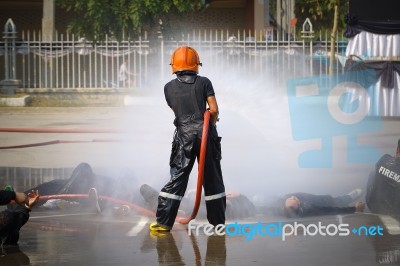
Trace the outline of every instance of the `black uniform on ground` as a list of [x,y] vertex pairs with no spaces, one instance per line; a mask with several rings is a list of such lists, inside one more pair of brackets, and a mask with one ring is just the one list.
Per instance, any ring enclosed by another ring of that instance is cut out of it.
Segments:
[[[103,176],[96,174],[88,163],[80,163],[73,171],[71,175],[68,179],[56,179],[40,184],[33,189],[39,191],[41,195],[76,194],[87,194],[91,188],[96,188],[98,194],[112,197],[131,202],[139,200],[140,198],[138,191],[138,185],[136,179],[128,172],[122,174],[116,177]],[[86,204],[87,200],[83,200],[82,203]],[[106,203],[102,202],[102,208]],[[40,203],[44,205],[44,202]]]
[[341,214],[354,213],[357,209],[353,206],[348,205],[354,201],[349,195],[345,195],[337,197],[333,197],[330,195],[317,195],[306,193],[300,192],[285,195],[279,206],[284,206],[286,199],[292,196],[298,197],[300,203],[300,207],[297,213],[297,217],[320,216],[324,215]]

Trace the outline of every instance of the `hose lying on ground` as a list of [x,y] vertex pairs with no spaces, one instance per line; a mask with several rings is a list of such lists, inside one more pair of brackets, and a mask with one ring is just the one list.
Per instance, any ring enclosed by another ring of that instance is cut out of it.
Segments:
[[0,146],[0,149],[7,149],[26,148],[33,147],[50,145],[66,143],[79,143],[98,142],[121,142],[121,140],[107,139],[93,139],[91,140],[57,140],[42,142],[26,144],[9,146]]
[[[103,195],[99,195],[98,198],[99,198],[99,202],[104,201],[108,201],[116,204],[129,206],[131,208],[139,212],[144,215],[152,217],[154,217],[154,212],[127,201]],[[57,194],[55,195],[42,195],[39,197],[39,201],[45,201],[53,199],[86,199],[90,196],[87,194]]]
[[[69,129],[47,128],[0,128],[0,132],[17,133],[82,133],[101,133],[99,134],[108,133],[123,133],[117,130],[105,129]],[[57,140],[35,143],[18,145],[8,146],[0,146],[0,149],[7,149],[24,148],[41,146],[57,144],[64,143],[74,143],[97,142],[119,142],[119,140],[107,139],[94,139],[92,140]]]
[[95,129],[97,130],[91,129],[67,129],[47,128],[0,128],[0,132],[19,133],[123,133],[120,131],[108,129]]
[[[177,217],[177,221],[182,224],[187,224],[196,217],[199,209],[201,197],[204,173],[208,135],[210,119],[210,113],[207,109],[204,114],[204,120],[203,124],[202,135],[198,165],[198,176],[196,190],[196,196],[193,210],[190,216],[185,218]],[[37,133],[115,133],[115,131],[111,132],[106,130],[102,132],[86,130],[63,130],[41,129],[28,129],[0,128],[0,132],[14,132]],[[37,146],[49,145],[61,143],[94,142],[114,142],[118,140],[102,140],[80,141],[56,140],[54,141],[13,146],[0,147],[2,149],[23,148]],[[100,195],[98,200],[106,200],[122,205],[126,205],[148,216],[154,216],[154,212],[129,202],[107,196]],[[83,198],[88,198],[88,194],[61,194],[57,195],[42,195],[39,200]]]

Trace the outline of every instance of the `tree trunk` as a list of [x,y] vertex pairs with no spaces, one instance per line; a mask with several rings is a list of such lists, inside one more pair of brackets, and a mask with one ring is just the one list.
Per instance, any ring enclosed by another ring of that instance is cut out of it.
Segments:
[[330,43],[331,41],[330,51],[330,55],[329,74],[333,74],[334,73],[335,59],[335,46],[337,31],[339,14],[339,10],[340,0],[336,0],[335,2],[334,11],[334,15],[333,30],[332,28]]

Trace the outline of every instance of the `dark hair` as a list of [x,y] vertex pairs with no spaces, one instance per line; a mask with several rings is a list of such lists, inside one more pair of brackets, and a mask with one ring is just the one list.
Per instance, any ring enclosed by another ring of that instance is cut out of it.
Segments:
[[397,149],[400,149],[400,140],[399,138],[398,143]]
[[290,218],[295,218],[299,216],[300,210],[300,206],[296,208],[294,207],[288,207],[284,206],[283,212],[285,217]]

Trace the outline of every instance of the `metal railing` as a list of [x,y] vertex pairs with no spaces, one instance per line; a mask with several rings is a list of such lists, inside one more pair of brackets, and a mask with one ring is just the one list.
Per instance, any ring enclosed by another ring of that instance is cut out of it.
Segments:
[[[49,42],[43,42],[34,34],[22,34],[23,41],[17,42],[17,62],[18,76],[22,81],[23,88],[51,88],[56,89],[91,88],[118,87],[118,81],[119,67],[122,63],[125,56],[133,72],[146,73],[141,70],[146,69],[149,42],[140,39],[133,41],[124,41],[120,42],[107,40],[104,44],[95,44],[87,41],[83,38],[77,38],[73,35],[61,35],[55,41]],[[137,86],[142,83],[145,76],[139,75],[135,81]]]
[[73,171],[73,168],[40,168],[18,167],[0,167],[0,174],[2,177],[0,181],[0,189],[4,188],[7,184],[13,186],[16,191],[24,191],[34,187],[45,182],[50,181],[54,179],[68,179]]
[[[150,41],[145,34],[134,40],[128,40],[118,41],[107,39],[104,43],[96,44],[73,35],[57,35],[54,41],[49,42],[41,41],[40,32],[22,32],[21,39],[16,41],[16,61],[17,78],[21,80],[23,88],[41,88],[55,90],[70,90],[82,88],[119,88],[119,69],[125,57],[130,71],[135,73],[133,87],[145,87],[149,79],[149,72],[158,73],[163,77],[169,72],[169,58],[173,50],[180,45],[189,45],[195,47],[201,55],[203,61],[220,69],[235,67],[240,72],[261,74],[268,73],[280,80],[288,77],[328,73],[329,44],[328,35],[319,36],[318,41],[305,39],[285,38],[277,39],[276,35],[267,36],[262,32],[237,31],[233,32],[218,30],[198,31],[182,34],[180,39],[172,39],[160,38]],[[339,33],[336,48],[337,57],[335,64],[337,71],[342,71],[344,67],[340,63],[340,58],[346,47],[346,42]],[[0,81],[2,77],[4,63],[4,43],[0,42]]]
[[[163,53],[168,59],[174,49],[181,45],[187,45],[195,47],[199,52],[208,65],[212,65],[220,69],[230,69],[234,68],[241,73],[262,75],[269,74],[274,77],[278,81],[283,81],[288,78],[310,75],[317,75],[328,74],[330,42],[328,34],[323,35],[320,33],[318,37],[311,39],[301,39],[299,40],[294,37],[288,38],[281,35],[279,39],[274,33],[270,36],[266,35],[262,32],[241,31],[233,32],[218,30],[211,30],[209,31],[194,31],[189,34],[184,34],[180,40],[163,40]],[[337,73],[344,70],[345,49],[346,51],[347,41],[338,34],[336,45],[336,60],[334,64]]]

